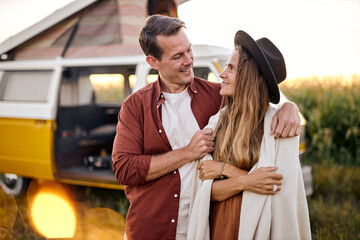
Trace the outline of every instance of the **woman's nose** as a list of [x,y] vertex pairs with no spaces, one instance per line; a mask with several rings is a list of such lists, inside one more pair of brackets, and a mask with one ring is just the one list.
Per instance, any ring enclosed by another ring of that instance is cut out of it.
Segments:
[[222,71],[219,75],[220,79],[221,77],[222,79],[226,77],[225,71]]

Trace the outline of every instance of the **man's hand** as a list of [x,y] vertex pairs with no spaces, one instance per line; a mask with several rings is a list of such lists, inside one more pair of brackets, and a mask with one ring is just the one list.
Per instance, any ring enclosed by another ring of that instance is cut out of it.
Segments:
[[286,137],[291,137],[298,136],[300,133],[301,120],[299,114],[299,110],[297,106],[293,103],[291,102],[287,102],[283,104],[283,105],[274,116],[272,120],[271,129],[271,135],[274,135],[275,138],[281,137],[285,138]]
[[212,129],[208,128],[205,129],[197,131],[192,138],[189,144],[185,147],[189,154],[191,154],[191,157],[196,159],[200,159],[204,157],[205,155],[214,151],[214,137],[212,134]]

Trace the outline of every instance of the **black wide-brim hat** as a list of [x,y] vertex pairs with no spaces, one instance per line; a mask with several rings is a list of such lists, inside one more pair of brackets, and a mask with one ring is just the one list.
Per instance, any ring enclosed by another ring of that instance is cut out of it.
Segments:
[[250,54],[258,65],[262,75],[265,80],[267,84],[270,102],[276,104],[280,101],[280,94],[278,84],[285,80],[286,76],[286,67],[285,62],[283,56],[279,50],[270,40],[266,38],[262,38],[255,41],[252,37],[245,32],[241,30],[236,33],[234,40],[235,46],[240,46],[245,48]]

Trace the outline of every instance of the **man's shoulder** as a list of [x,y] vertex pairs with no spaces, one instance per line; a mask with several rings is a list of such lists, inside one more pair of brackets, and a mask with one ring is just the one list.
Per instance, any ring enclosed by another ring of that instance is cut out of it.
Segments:
[[145,86],[131,94],[124,100],[123,104],[137,104],[141,102],[150,102],[152,97],[155,90],[155,83],[148,84],[150,85]]

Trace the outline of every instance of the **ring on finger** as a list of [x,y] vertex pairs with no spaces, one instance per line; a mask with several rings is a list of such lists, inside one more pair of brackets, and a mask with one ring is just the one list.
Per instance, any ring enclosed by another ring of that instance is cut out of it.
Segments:
[[274,185],[272,191],[275,192],[276,192],[277,189],[277,185]]

